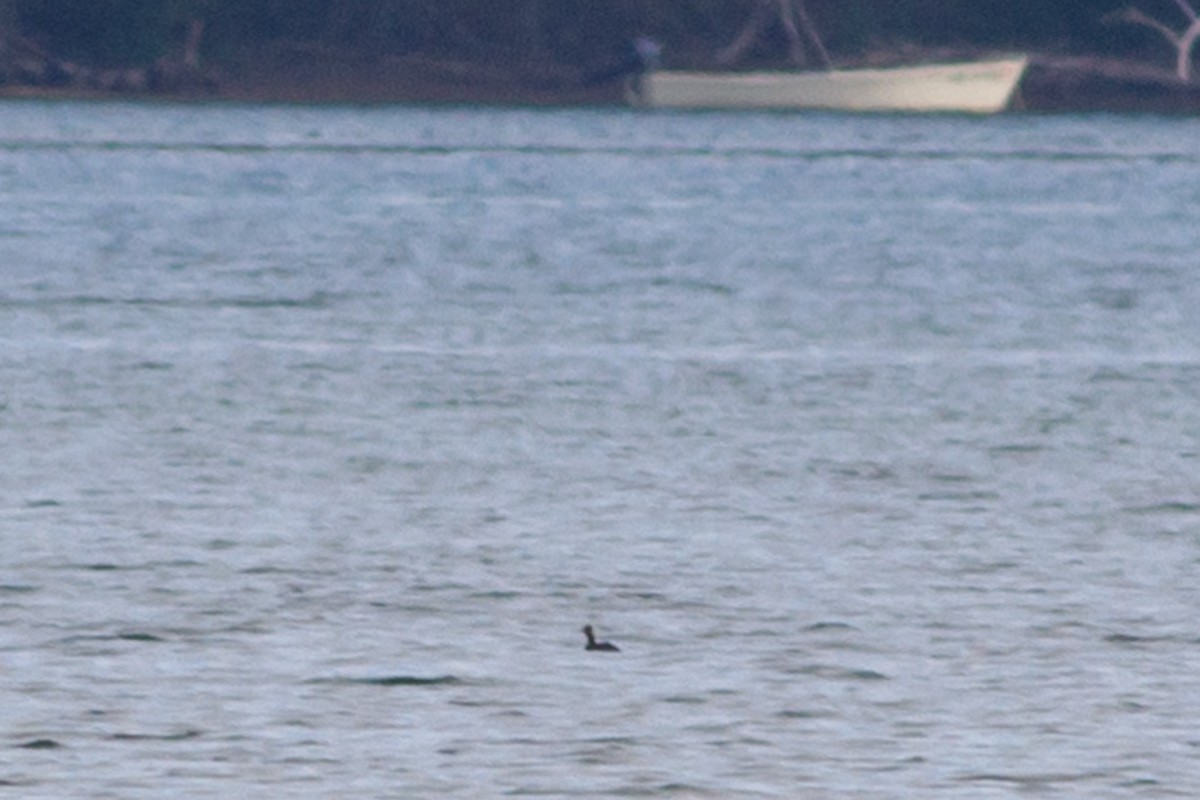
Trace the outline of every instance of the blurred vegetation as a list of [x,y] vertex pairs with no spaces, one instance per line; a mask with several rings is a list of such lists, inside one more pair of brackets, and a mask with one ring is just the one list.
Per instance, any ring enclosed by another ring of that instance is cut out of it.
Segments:
[[[206,61],[219,63],[250,58],[267,46],[281,45],[349,51],[365,56],[417,55],[503,63],[536,61],[585,66],[622,49],[639,33],[663,43],[667,62],[702,62],[732,39],[760,0],[335,0],[0,0],[0,33],[29,40],[64,59],[104,66],[144,66],[162,58],[180,57],[193,19],[205,23],[201,51]],[[1076,0],[1068,3],[1049,0],[808,0],[807,7],[835,59],[851,59],[873,50],[940,47],[1029,50],[1120,55],[1139,49],[1150,55],[1166,55],[1164,43],[1142,29],[1103,23],[1106,14],[1133,5],[1171,24],[1182,20],[1175,0]],[[748,56],[759,61],[781,60],[784,50],[783,32],[771,30]]]

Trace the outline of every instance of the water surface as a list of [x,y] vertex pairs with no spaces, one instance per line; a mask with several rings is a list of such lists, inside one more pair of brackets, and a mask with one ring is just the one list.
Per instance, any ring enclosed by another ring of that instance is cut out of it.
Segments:
[[[376,797],[617,796],[818,798],[1189,797],[1200,791],[1199,627],[1200,290],[1196,280],[1200,123],[1187,119],[1009,116],[999,118],[156,105],[6,102],[0,115],[0,443],[6,458],[0,500],[0,698],[5,709],[0,781],[22,797]],[[584,653],[579,628],[588,621],[623,648],[619,655]]]

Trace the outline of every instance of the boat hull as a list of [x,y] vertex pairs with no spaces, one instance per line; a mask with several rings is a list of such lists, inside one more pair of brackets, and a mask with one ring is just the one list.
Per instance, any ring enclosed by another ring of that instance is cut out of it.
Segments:
[[640,102],[650,108],[715,109],[813,109],[859,111],[996,113],[1010,107],[1029,60],[1025,56],[984,61],[880,69],[838,70],[826,72],[712,72],[656,71],[643,76]]

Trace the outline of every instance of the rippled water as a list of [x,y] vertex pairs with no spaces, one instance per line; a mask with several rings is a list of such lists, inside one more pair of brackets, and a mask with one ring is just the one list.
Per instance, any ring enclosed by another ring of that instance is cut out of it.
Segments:
[[[820,798],[1193,797],[1200,793],[1200,491],[1199,120],[1015,116],[994,119],[146,105],[10,102],[0,106],[0,443],[5,459],[0,494],[0,790],[22,798],[623,796]],[[622,653],[584,653],[580,627],[591,621]]]

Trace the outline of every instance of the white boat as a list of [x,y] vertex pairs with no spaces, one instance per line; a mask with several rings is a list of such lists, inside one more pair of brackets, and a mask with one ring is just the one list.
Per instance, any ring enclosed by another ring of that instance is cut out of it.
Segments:
[[643,75],[636,102],[650,108],[703,109],[816,109],[857,111],[997,113],[1010,107],[1029,60],[1027,56],[1019,56],[969,62],[872,69],[851,69],[816,72],[727,72],[651,71]]

